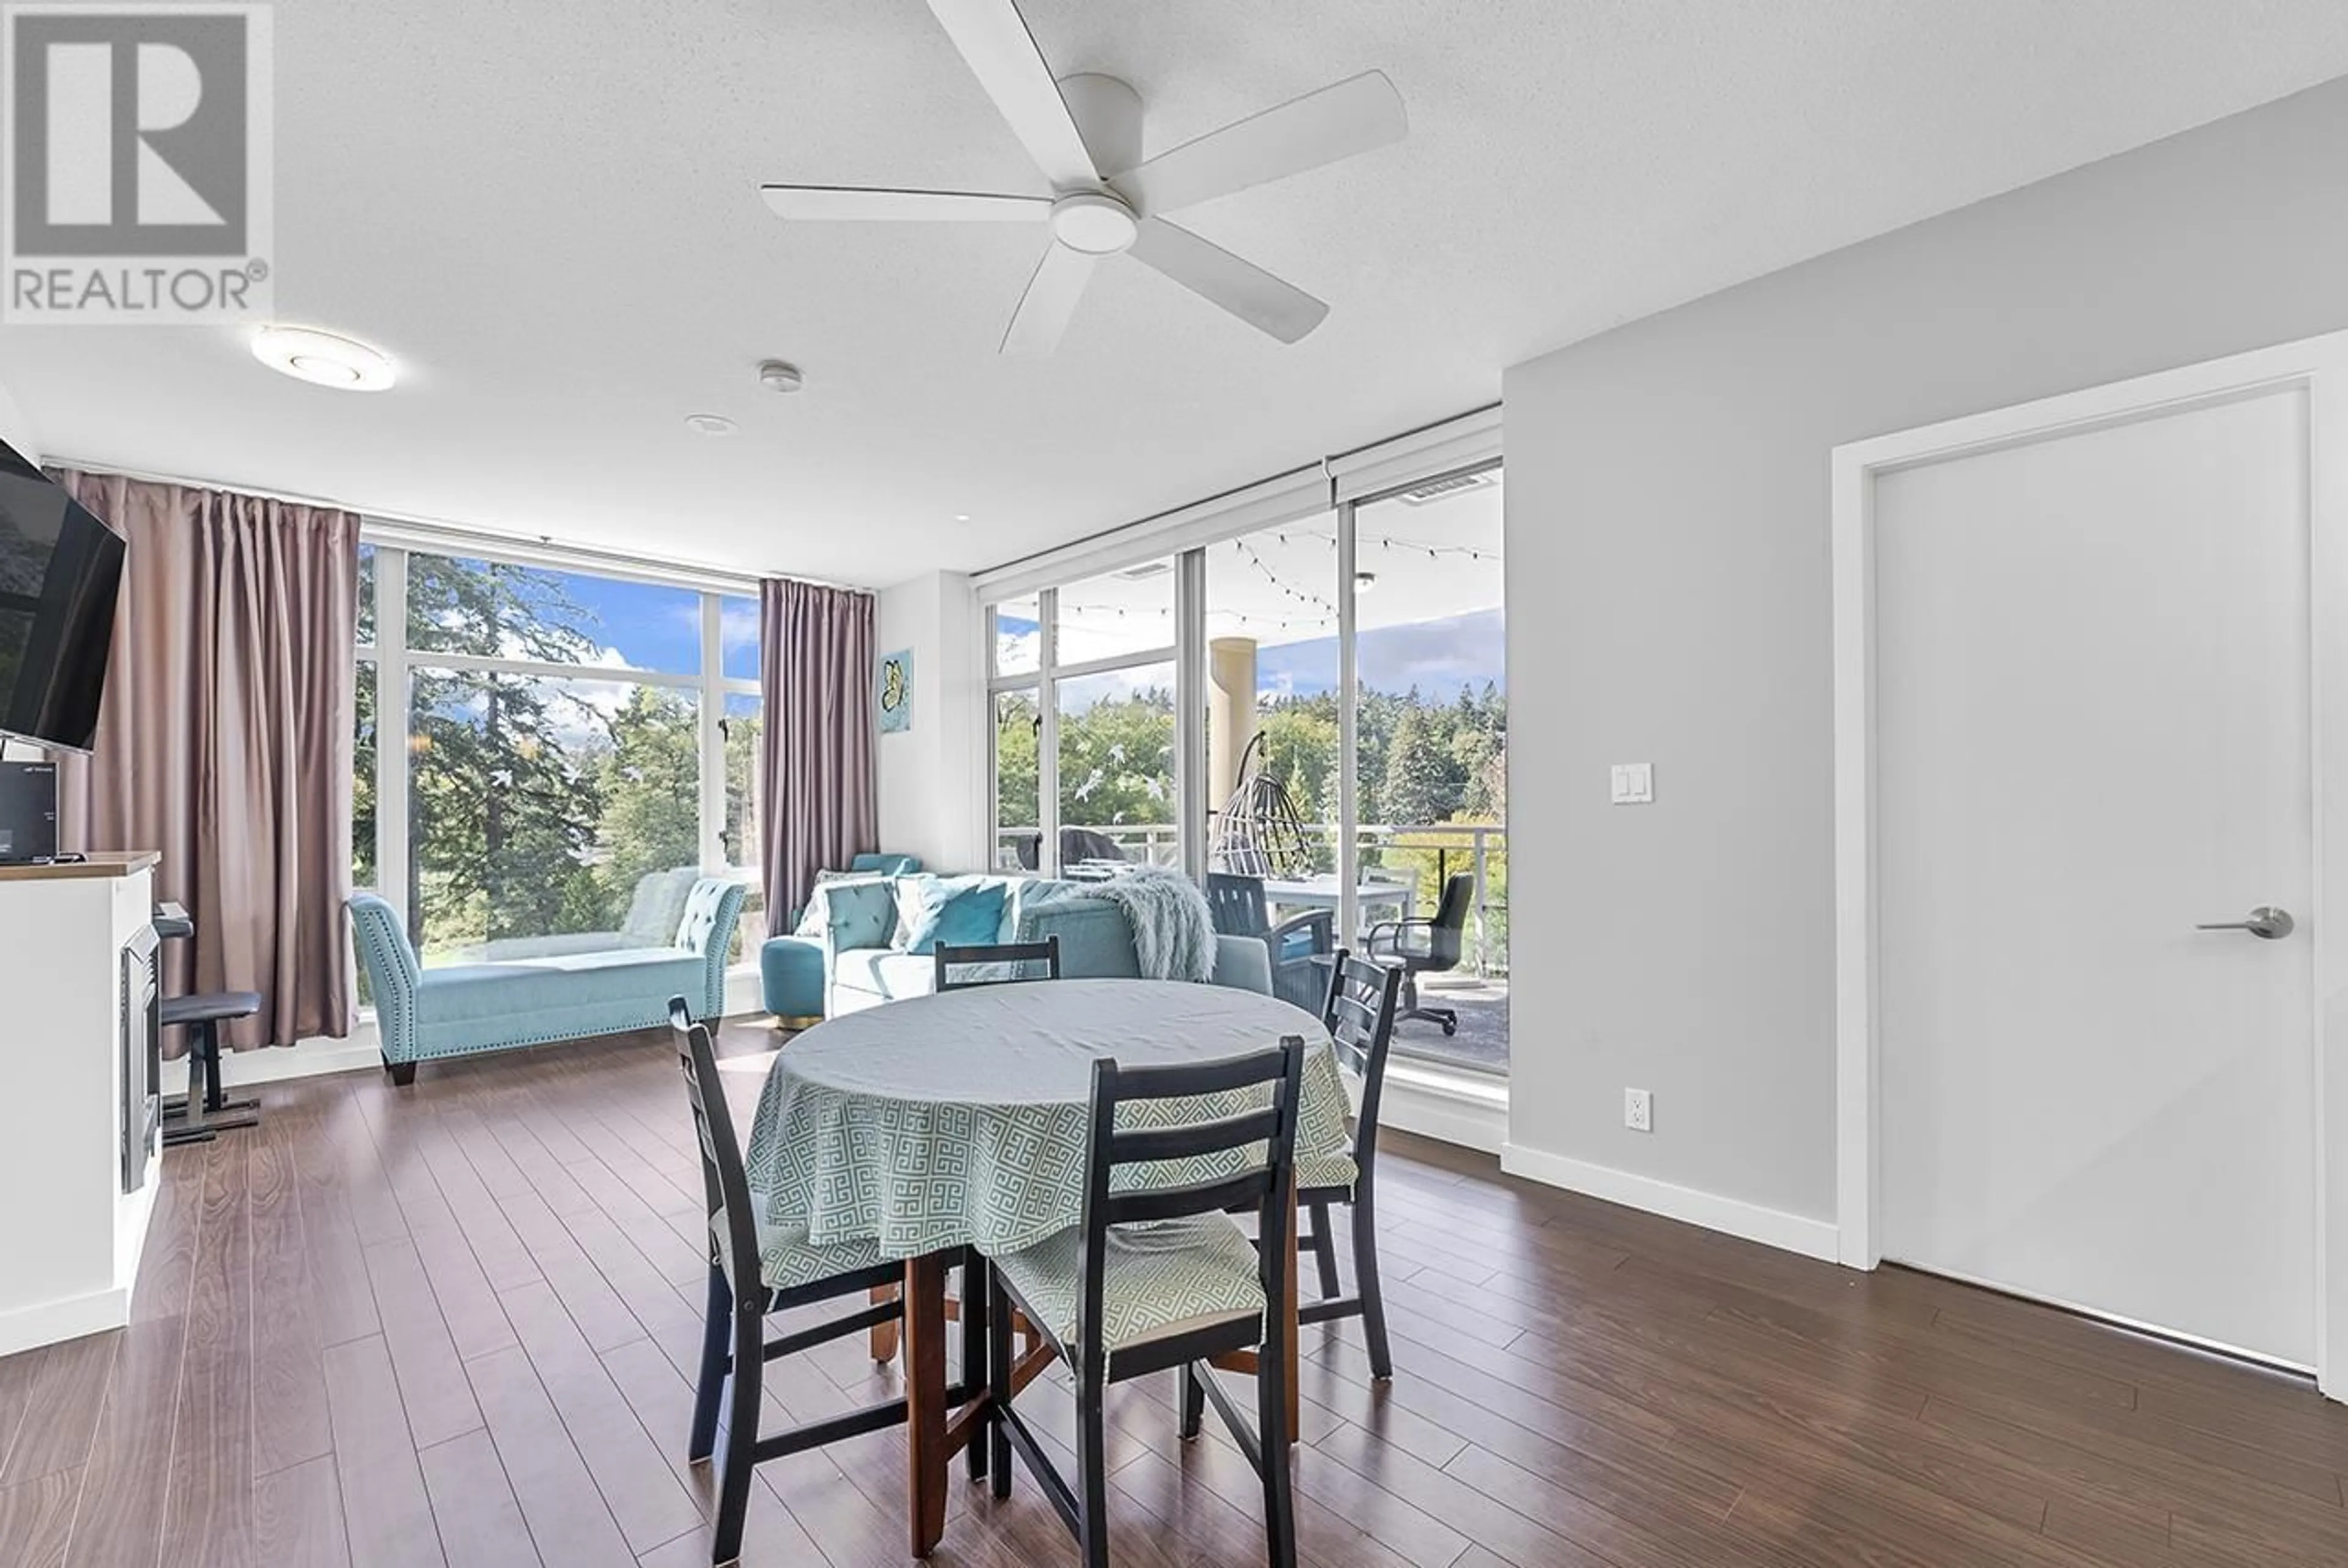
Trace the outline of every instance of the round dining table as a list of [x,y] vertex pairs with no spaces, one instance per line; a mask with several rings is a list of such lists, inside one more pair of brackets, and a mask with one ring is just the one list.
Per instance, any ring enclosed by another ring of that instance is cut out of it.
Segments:
[[[1297,1156],[1350,1157],[1345,1083],[1322,1020],[1271,996],[1200,982],[1086,979],[980,985],[870,1008],[821,1023],[788,1041],[768,1070],[744,1160],[762,1222],[821,1245],[870,1239],[906,1264],[901,1335],[908,1412],[910,1538],[914,1556],[926,1556],[942,1536],[951,1459],[983,1430],[984,1393],[973,1390],[960,1411],[949,1410],[944,1337],[946,1274],[965,1246],[995,1255],[1029,1246],[1081,1222],[1094,1061],[1107,1056],[1132,1067],[1215,1060],[1272,1047],[1292,1035],[1309,1041],[1297,1134]],[[1187,1121],[1229,1112],[1212,1103],[1173,1102],[1147,1108],[1160,1117]],[[1210,1173],[1169,1163],[1148,1179],[1172,1185]],[[1292,1248],[1287,1353],[1296,1355]]]

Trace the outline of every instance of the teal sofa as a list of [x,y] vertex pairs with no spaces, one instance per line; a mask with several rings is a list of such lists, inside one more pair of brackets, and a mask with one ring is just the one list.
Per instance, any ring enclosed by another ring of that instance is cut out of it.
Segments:
[[[822,938],[796,935],[800,911],[791,911],[788,923],[794,932],[771,937],[763,944],[759,956],[763,1004],[767,1011],[786,1020],[809,1021],[824,1016],[827,968]],[[922,863],[913,856],[888,853],[870,853],[854,856],[847,871],[850,876],[892,876],[920,873]]]
[[[825,903],[824,937],[795,940],[820,942],[824,983],[822,1015],[831,1017],[932,991],[935,962],[932,954],[902,951],[892,945],[897,920],[895,877],[836,881],[818,887],[814,896]],[[1078,895],[1078,884],[1039,877],[980,877],[1006,886],[1004,913],[994,940],[1007,942],[1059,938],[1063,975],[1071,978],[1137,978],[1140,973],[1130,928],[1116,904]],[[1272,994],[1272,979],[1267,950],[1259,939],[1219,936],[1212,983]]]
[[411,1083],[418,1061],[665,1026],[670,998],[685,996],[697,1016],[715,1019],[723,1013],[726,958],[747,890],[737,882],[705,876],[692,884],[671,945],[548,954],[524,959],[422,968],[393,907],[374,894],[356,894],[348,900],[357,950],[373,987],[384,1063],[398,1084]]

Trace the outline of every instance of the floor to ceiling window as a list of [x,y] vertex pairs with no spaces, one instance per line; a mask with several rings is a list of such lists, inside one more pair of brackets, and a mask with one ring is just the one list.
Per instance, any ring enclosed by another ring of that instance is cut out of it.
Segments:
[[1141,861],[1258,876],[1272,919],[1325,911],[1334,943],[1406,968],[1414,1007],[1396,1030],[1396,1050],[1462,1068],[1505,1073],[1509,1057],[1505,654],[1501,471],[1493,466],[1451,474],[994,605],[991,692],[998,865],[1087,877]]
[[1356,859],[1360,931],[1365,951],[1406,964],[1416,1011],[1396,1029],[1396,1050],[1505,1071],[1509,1050],[1506,767],[1507,723],[1501,474],[1452,476],[1354,508]]
[[363,549],[355,883],[376,886],[399,907],[426,965],[672,943],[692,882],[708,872],[734,875],[752,890],[740,940],[754,946],[764,931],[757,895],[758,611],[755,600],[690,587],[376,544]]

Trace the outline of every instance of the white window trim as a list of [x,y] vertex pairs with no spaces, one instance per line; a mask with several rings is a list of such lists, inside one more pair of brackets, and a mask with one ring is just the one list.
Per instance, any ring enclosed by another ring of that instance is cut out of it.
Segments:
[[[731,864],[725,853],[726,782],[723,722],[728,696],[763,696],[762,682],[724,675],[723,599],[758,597],[757,581],[552,547],[524,548],[499,540],[367,518],[362,522],[361,542],[375,548],[375,641],[355,645],[355,661],[373,667],[377,684],[376,708],[376,890],[407,927],[411,837],[409,805],[409,683],[415,669],[654,687],[696,693],[701,770],[696,808],[700,866],[705,875],[757,868],[754,863]],[[691,674],[416,650],[407,644],[408,561],[411,553],[447,555],[687,589],[700,595],[700,673]]]

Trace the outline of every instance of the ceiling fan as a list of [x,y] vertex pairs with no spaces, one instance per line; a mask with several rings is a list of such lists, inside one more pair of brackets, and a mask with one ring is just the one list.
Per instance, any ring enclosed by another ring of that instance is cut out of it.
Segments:
[[1051,239],[1001,341],[1004,354],[1049,354],[1062,336],[1097,263],[1124,252],[1283,343],[1295,343],[1314,329],[1328,313],[1326,303],[1165,219],[1161,214],[1309,169],[1399,140],[1408,128],[1401,97],[1383,73],[1368,71],[1225,127],[1145,161],[1141,157],[1142,101],[1130,86],[1112,77],[1081,73],[1056,82],[1013,0],[929,0],[932,10],[1052,188],[1050,196],[769,183],[761,191],[774,212],[794,220],[1019,221],[1049,224]]

